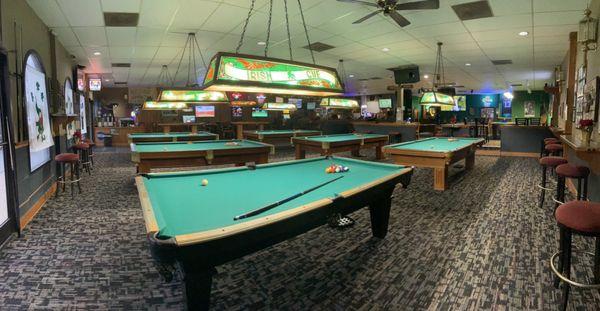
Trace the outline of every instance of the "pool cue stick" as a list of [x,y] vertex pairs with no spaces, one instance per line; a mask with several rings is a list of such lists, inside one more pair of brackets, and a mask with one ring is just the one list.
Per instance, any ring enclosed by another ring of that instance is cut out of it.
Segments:
[[233,219],[234,221],[239,220],[257,215],[272,209],[278,206],[286,203],[306,194],[342,178],[345,175],[343,175],[323,183],[311,188],[298,193],[289,197],[268,205],[264,207],[251,211],[247,213],[236,216]]

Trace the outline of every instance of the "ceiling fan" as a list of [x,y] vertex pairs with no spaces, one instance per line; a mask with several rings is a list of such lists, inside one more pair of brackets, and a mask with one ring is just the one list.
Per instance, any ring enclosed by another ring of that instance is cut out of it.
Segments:
[[401,10],[416,10],[439,9],[439,0],[426,0],[413,2],[399,3],[399,0],[378,0],[374,3],[361,0],[336,0],[340,2],[347,2],[356,3],[378,8],[379,9],[353,22],[353,24],[358,24],[380,13],[391,17],[401,28],[411,24],[408,20],[397,12]]

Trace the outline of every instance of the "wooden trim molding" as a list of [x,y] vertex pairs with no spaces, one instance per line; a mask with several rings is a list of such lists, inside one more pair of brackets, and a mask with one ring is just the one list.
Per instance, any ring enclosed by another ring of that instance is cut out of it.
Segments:
[[567,108],[567,112],[564,131],[566,133],[571,133],[572,129],[572,124],[574,108],[575,92],[576,66],[576,61],[578,49],[577,46],[577,32],[571,32],[569,35],[569,46],[567,79],[566,102]]
[[21,229],[25,228],[25,227],[38,213],[52,195],[56,192],[57,188],[57,183],[53,182],[49,189],[40,197],[38,201],[34,203],[32,207],[24,214],[20,217],[20,223]]

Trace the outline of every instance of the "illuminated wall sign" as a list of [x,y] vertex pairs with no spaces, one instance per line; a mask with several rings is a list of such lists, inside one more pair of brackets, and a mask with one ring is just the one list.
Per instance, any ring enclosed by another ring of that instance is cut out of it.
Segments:
[[255,101],[232,101],[231,104],[233,106],[256,106],[257,104],[257,102]]
[[262,108],[265,110],[295,110],[297,109],[295,104],[285,103],[265,103]]
[[482,106],[485,107],[490,107],[495,106],[494,100],[491,96],[487,95],[485,96],[483,96],[481,100],[482,102]]
[[100,91],[102,86],[102,80],[100,79],[94,78],[90,78],[89,81],[89,90],[92,91]]
[[158,99],[159,102],[179,102],[198,103],[221,102],[228,102],[228,98],[224,92],[212,91],[197,90],[185,89],[165,89],[160,92]]
[[336,70],[332,68],[284,60],[247,55],[219,52],[212,59],[204,81],[205,90],[245,92],[300,95],[327,96],[342,94],[344,90]]
[[358,101],[353,99],[339,98],[323,98],[320,105],[325,107],[334,108],[339,108],[352,109],[359,108],[359,106]]
[[177,110],[184,109],[188,108],[187,103],[183,102],[162,102],[150,101],[146,101],[144,104],[143,109],[148,110]]

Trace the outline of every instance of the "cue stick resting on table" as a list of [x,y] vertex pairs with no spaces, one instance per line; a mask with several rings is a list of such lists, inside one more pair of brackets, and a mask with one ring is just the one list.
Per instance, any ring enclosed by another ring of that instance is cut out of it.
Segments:
[[315,190],[340,179],[345,176],[342,175],[333,179],[303,191],[281,200],[263,207],[234,217],[234,221],[239,220],[257,215],[272,209],[278,206],[286,203]]

